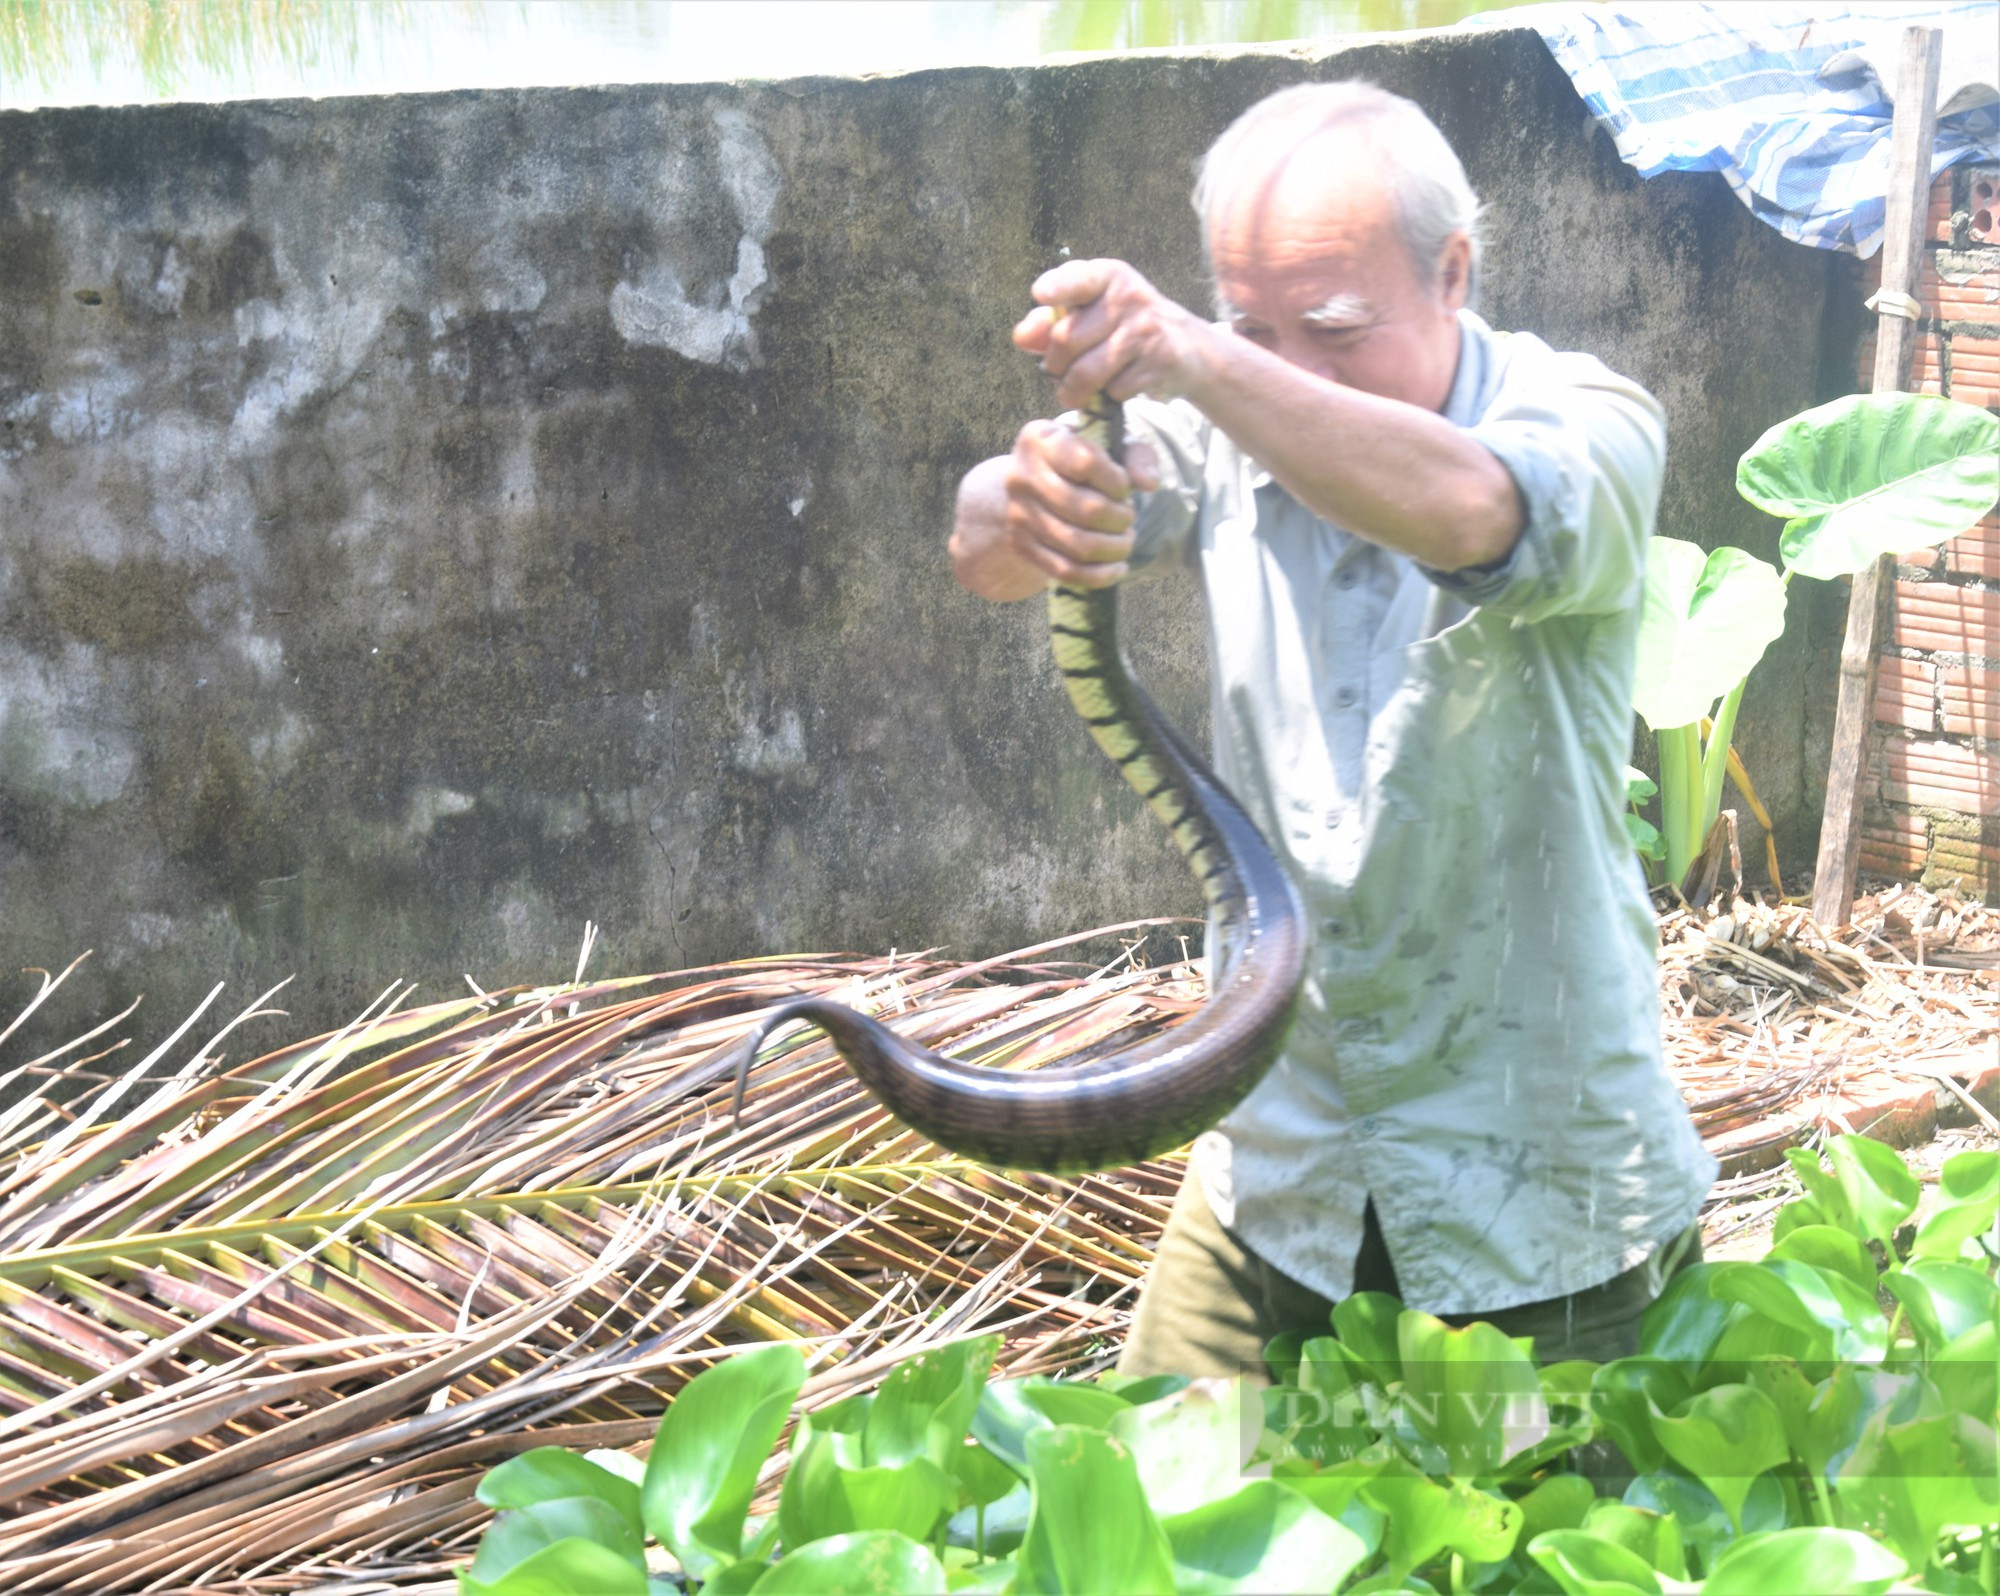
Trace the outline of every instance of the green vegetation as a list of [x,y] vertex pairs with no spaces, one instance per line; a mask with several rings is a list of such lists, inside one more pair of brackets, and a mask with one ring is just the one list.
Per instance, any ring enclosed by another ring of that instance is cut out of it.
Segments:
[[1211,0],[1056,0],[1042,23],[1042,44],[1049,51],[1106,51],[1148,47],[1277,42],[1352,33],[1408,30],[1451,25],[1475,14],[1523,0],[1240,0],[1220,5]]
[[[1665,858],[1665,879],[1681,887],[1715,831],[1735,722],[1749,673],[1784,627],[1786,587],[1794,574],[1825,579],[1862,572],[1880,556],[1943,542],[1971,525],[2000,498],[2000,419],[1982,409],[1929,395],[1852,395],[1793,417],[1766,432],[1738,463],[1737,489],[1751,504],[1787,519],[1779,544],[1784,574],[1740,549],[1727,546],[1706,554],[1691,542],[1655,537],[1649,551],[1633,706],[1658,739],[1660,815],[1658,855],[1643,832],[1634,834],[1643,854]],[[1650,795],[1627,786],[1635,801]]]
[[399,23],[407,15],[407,0],[181,0],[0,0],[0,79],[52,85],[81,58],[99,73],[109,59],[125,55],[137,65],[149,90],[164,97],[176,93],[191,66],[251,80],[258,65],[280,62],[299,66],[333,58],[353,62],[365,31]]
[[[666,1415],[648,1461],[541,1447],[490,1471],[477,1494],[500,1512],[459,1586],[469,1596],[645,1596],[687,1586],[710,1596],[797,1591],[1087,1593],[1155,1592],[1562,1592],[1574,1596],[1882,1593],[1899,1580],[1933,1592],[1991,1591],[2000,1572],[2000,1474],[1994,1443],[2000,1363],[2000,1153],[1961,1153],[1944,1165],[1939,1202],[1914,1226],[1919,1185],[1888,1147],[1853,1136],[1790,1156],[1805,1193],[1780,1212],[1769,1256],[1685,1269],[1648,1314],[1638,1356],[1537,1367],[1530,1348],[1481,1323],[1459,1329],[1374,1294],[1341,1302],[1327,1335],[1270,1347],[1274,1386],[1180,1378],[988,1381],[998,1337],[960,1341],[901,1362],[876,1391],[813,1409],[799,1351],[779,1344],[737,1353],[690,1383]],[[775,1514],[750,1516],[765,1461],[794,1405],[799,1413]],[[648,1533],[675,1559],[681,1574],[647,1571]]]

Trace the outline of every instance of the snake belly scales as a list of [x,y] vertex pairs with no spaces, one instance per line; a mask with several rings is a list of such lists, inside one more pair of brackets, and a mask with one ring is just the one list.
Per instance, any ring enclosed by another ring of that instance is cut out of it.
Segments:
[[[726,1055],[736,1074],[739,1110],[746,1071],[768,1035],[791,1022],[806,1021],[824,1032],[852,1071],[889,1112],[945,1149],[996,1166],[1070,1174],[1136,1163],[1178,1147],[1217,1122],[1253,1088],[1277,1058],[1296,1005],[1305,967],[1307,936],[1303,907],[1282,866],[1249,817],[1132,676],[1118,637],[1116,588],[1086,589],[1057,585],[1048,594],[1054,657],[1074,706],[1105,754],[1163,822],[1203,888],[1211,913],[1211,972],[1220,948],[1229,950],[1202,1009],[1182,1024],[1110,1056],[1071,1066],[1017,1072],[962,1063],[914,1044],[875,1020],[824,996],[787,1001],[766,1014]],[[1120,459],[1123,427],[1121,407],[1104,400],[1079,430]]]

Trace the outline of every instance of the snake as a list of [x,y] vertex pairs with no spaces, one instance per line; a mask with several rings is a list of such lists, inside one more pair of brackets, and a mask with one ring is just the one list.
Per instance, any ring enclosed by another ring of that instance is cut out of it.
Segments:
[[[1103,753],[1164,825],[1207,898],[1211,977],[1204,1006],[1182,1023],[1105,1057],[1067,1066],[1017,1071],[975,1065],[931,1051],[845,1004],[818,994],[786,1000],[769,1010],[718,1060],[736,1073],[735,1109],[740,1118],[748,1069],[765,1041],[779,1028],[805,1021],[824,1033],[849,1069],[892,1116],[948,1151],[994,1166],[1067,1176],[1143,1162],[1181,1146],[1222,1119],[1266,1074],[1279,1056],[1304,980],[1308,939],[1304,909],[1290,878],[1255,824],[1134,676],[1119,639],[1117,585],[1089,589],[1056,582],[1047,594],[1053,656],[1072,704]],[[1076,429],[1117,460],[1123,456],[1123,406],[1099,396]]]

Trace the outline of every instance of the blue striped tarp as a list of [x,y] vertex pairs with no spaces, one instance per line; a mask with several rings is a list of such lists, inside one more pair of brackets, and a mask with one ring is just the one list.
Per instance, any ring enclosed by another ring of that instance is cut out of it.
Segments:
[[1939,127],[1932,176],[1961,160],[2000,161],[2000,4],[1993,0],[1922,4],[1867,0],[1841,5],[1774,3],[1583,4],[1563,0],[1482,14],[1471,26],[1529,26],[1538,31],[1626,162],[1647,178],[1669,171],[1719,171],[1755,215],[1800,243],[1870,256],[1880,247],[1888,182],[1892,83],[1903,27],[1924,23],[1945,29]]

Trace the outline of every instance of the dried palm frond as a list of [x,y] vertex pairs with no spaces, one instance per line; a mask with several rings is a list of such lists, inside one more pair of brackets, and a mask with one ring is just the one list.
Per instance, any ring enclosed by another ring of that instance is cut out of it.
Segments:
[[1078,1059],[1160,1029],[1199,1005],[1200,981],[1190,966],[1089,968],[1047,962],[1058,943],[982,964],[808,956],[401,1008],[394,990],[345,1030],[224,1070],[216,1049],[250,1009],[173,1065],[212,997],[166,1042],[122,1073],[49,1074],[51,1055],[10,1078],[30,1090],[0,1119],[0,1527],[0,1583],[17,1590],[191,1589],[355,1558],[424,1561],[484,1520],[470,1490],[490,1464],[537,1443],[629,1446],[648,1439],[671,1392],[729,1345],[780,1338],[808,1342],[821,1370],[807,1401],[829,1402],[917,1347],[994,1325],[1008,1330],[1003,1366],[1023,1372],[1089,1361],[1115,1342],[1179,1175],[1173,1160],[1076,1180],[1004,1174],[945,1155],[883,1115],[814,1032],[782,1036],[750,1072],[740,1120],[716,1058],[765,1008],[800,991],[834,994],[943,1051],[1009,1069]]

